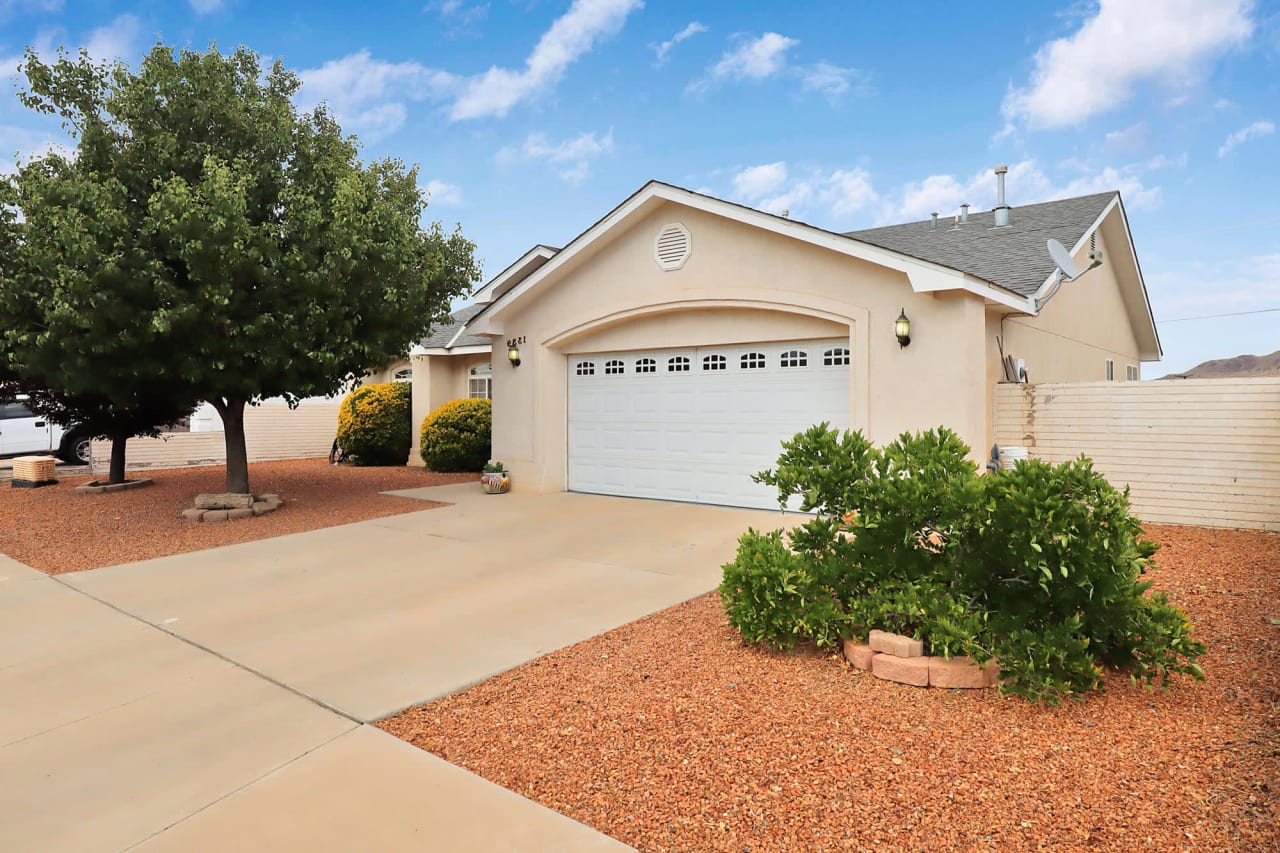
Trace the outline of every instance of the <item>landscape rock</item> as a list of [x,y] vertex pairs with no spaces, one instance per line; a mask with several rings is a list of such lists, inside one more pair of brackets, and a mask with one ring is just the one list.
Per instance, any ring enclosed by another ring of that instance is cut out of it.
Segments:
[[251,512],[256,516],[260,516],[268,513],[276,509],[276,506],[263,501],[255,501],[251,507]]
[[955,657],[948,660],[935,656],[927,658],[929,662],[929,683],[931,687],[946,688],[980,689],[990,687],[995,684],[997,669],[993,662],[981,667],[969,657]]
[[227,511],[227,517],[231,520],[254,517],[254,511],[249,507],[241,507],[233,509]]
[[198,522],[202,520],[206,511],[198,508],[189,508],[182,511],[181,516],[185,519]]
[[879,630],[871,630],[867,642],[874,651],[902,658],[921,657],[924,653],[923,641],[909,637]]
[[872,669],[872,659],[876,654],[869,644],[857,642],[851,639],[844,639],[842,643],[845,658],[857,669],[868,671]]
[[248,494],[228,493],[204,493],[196,496],[195,501],[196,508],[203,509],[220,510],[250,507],[254,500],[253,496]]
[[889,654],[878,654],[873,658],[871,673],[877,678],[913,686],[928,687],[930,680],[930,672],[929,659],[924,657],[900,657]]
[[215,522],[226,521],[228,518],[228,512],[225,510],[206,510],[201,521],[208,522]]

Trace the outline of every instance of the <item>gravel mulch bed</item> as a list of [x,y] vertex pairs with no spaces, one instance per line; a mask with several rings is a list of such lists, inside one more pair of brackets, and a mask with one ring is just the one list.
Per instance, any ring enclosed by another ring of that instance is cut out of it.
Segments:
[[1151,526],[1148,533],[1165,544],[1151,578],[1188,612],[1208,647],[1203,684],[1182,679],[1167,692],[1134,688],[1123,676],[1110,678],[1105,692],[1052,709],[982,691],[924,690],[883,682],[817,650],[778,655],[747,648],[727,624],[715,595],[705,596],[545,657],[463,692],[383,722],[383,729],[642,850],[1280,850],[1280,734],[1280,609],[1280,537],[1270,533]]
[[369,468],[329,465],[326,459],[305,459],[250,464],[250,485],[256,493],[276,493],[284,500],[280,510],[260,517],[217,523],[194,523],[178,517],[199,493],[225,491],[225,470],[222,466],[131,472],[128,477],[153,477],[155,483],[145,488],[104,495],[76,495],[73,488],[91,477],[61,479],[57,485],[33,489],[0,488],[0,553],[45,572],[57,574],[182,553],[436,507],[439,503],[378,494],[383,491],[475,481],[478,474],[436,474],[417,467]]

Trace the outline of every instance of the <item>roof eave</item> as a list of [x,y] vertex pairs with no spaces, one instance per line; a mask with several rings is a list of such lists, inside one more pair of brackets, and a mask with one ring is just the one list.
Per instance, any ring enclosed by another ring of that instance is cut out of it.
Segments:
[[657,181],[652,179],[606,215],[576,237],[539,268],[486,306],[465,328],[469,334],[503,334],[497,319],[506,308],[551,276],[585,248],[636,212],[655,200],[680,204],[737,221],[905,273],[913,291],[923,293],[950,290],[964,290],[1019,311],[1028,311],[1028,298],[952,268],[899,253],[848,236]]

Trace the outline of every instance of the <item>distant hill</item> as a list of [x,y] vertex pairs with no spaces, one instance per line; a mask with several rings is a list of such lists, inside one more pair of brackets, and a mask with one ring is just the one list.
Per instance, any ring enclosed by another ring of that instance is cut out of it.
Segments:
[[1206,361],[1185,372],[1172,374],[1162,377],[1162,379],[1205,379],[1235,377],[1253,377],[1280,376],[1280,350],[1265,356],[1243,355],[1221,359]]

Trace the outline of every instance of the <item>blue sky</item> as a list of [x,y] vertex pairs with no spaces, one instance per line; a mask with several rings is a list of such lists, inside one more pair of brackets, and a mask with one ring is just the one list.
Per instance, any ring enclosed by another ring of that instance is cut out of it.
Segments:
[[[1280,9],[1277,4],[1234,0],[1115,0],[1053,4],[1016,2],[914,4],[847,2],[694,4],[647,0],[440,0],[380,4],[141,0],[131,3],[0,0],[0,170],[12,168],[13,153],[36,154],[64,140],[55,124],[22,110],[13,70],[25,44],[50,57],[59,45],[133,63],[158,39],[175,46],[232,48],[242,43],[302,75],[301,105],[327,101],[370,158],[391,155],[421,165],[421,181],[432,189],[429,218],[460,223],[478,247],[487,274],[494,274],[536,242],[562,245],[654,177],[840,231],[954,212],[963,201],[985,210],[994,204],[994,164],[1009,163],[1009,202],[1015,205],[1111,189],[1123,194],[1166,354],[1163,364],[1144,367],[1147,378],[1187,368],[1207,358],[1280,350],[1280,310],[1280,286]],[[1230,313],[1240,315],[1196,321],[1181,318]]]

